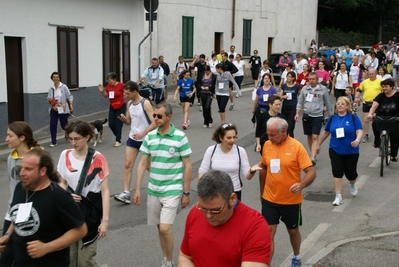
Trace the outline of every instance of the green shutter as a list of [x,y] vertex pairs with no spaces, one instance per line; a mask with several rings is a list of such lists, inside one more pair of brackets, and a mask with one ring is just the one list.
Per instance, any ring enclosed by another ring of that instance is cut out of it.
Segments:
[[193,53],[194,33],[194,17],[190,17],[184,16],[182,18],[182,53],[183,57],[187,58],[191,58],[193,57]]
[[245,56],[250,56],[251,54],[251,38],[252,24],[252,20],[243,19],[243,48],[242,55]]

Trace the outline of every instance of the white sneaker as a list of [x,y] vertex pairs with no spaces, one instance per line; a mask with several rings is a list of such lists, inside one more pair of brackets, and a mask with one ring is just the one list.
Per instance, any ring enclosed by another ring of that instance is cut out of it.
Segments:
[[121,142],[116,141],[115,145],[113,146],[117,147],[121,146]]
[[187,126],[190,126],[190,120],[187,120]]
[[358,190],[356,184],[354,184],[350,186],[350,192],[352,196],[356,196],[358,194]]
[[337,206],[341,205],[343,201],[342,202],[342,197],[340,196],[336,196],[336,197],[333,203],[332,202],[333,206]]

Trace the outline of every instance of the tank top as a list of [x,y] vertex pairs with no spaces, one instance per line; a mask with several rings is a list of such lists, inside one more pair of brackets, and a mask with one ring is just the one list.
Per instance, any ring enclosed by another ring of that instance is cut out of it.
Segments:
[[[129,106],[129,112],[131,119],[129,138],[133,139],[133,135],[140,132],[143,132],[149,125],[145,112],[144,107],[144,103],[145,99],[143,98],[139,103],[135,104],[134,105],[133,100]],[[143,141],[145,136],[139,140],[134,140],[137,141]]]

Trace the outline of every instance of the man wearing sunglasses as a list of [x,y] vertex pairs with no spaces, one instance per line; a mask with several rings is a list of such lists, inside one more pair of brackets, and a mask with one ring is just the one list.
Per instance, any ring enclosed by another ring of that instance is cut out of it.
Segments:
[[157,128],[147,134],[139,150],[143,154],[137,170],[137,177],[135,193],[133,198],[135,205],[141,205],[141,200],[140,189],[146,168],[150,163],[149,177],[149,181],[147,193],[147,220],[149,225],[157,225],[160,242],[164,258],[161,267],[174,267],[172,259],[173,255],[174,240],[172,229],[179,203],[184,208],[189,205],[190,199],[190,187],[192,168],[190,158],[192,152],[186,136],[183,131],[177,129],[170,123],[172,116],[172,106],[166,102],[162,102],[156,105],[153,115]]
[[179,267],[189,267],[193,266],[200,267],[219,266],[240,267],[268,267],[270,262],[271,240],[268,225],[260,213],[238,201],[231,179],[227,173],[213,170],[205,173],[199,181],[197,186],[198,200],[197,205],[193,207],[187,217],[186,221],[185,230],[180,252],[178,264]]
[[126,114],[120,114],[118,118],[127,125],[130,125],[130,131],[129,136],[126,142],[124,171],[123,174],[123,181],[124,191],[119,194],[114,196],[114,200],[127,204],[131,204],[130,187],[132,176],[132,171],[141,145],[147,133],[151,131],[156,127],[153,115],[153,109],[150,101],[139,94],[139,87],[134,81],[129,81],[124,84],[124,96],[128,101]]

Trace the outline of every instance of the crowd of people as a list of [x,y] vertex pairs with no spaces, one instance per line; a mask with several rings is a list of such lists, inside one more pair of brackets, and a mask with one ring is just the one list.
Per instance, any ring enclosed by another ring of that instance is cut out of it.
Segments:
[[[333,205],[338,206],[343,203],[342,180],[344,175],[349,180],[351,196],[359,194],[356,184],[360,142],[368,142],[369,121],[376,115],[399,117],[399,93],[395,91],[396,81],[389,77],[385,65],[373,65],[376,59],[373,51],[365,55],[357,55],[348,46],[342,56],[328,49],[322,60],[301,54],[292,62],[285,51],[279,62],[282,80],[276,85],[268,60],[262,61],[256,49],[248,62],[254,84],[252,118],[256,125],[254,150],[260,153],[260,160],[250,164],[246,150],[236,144],[238,130],[235,124],[226,122],[226,108],[234,109],[234,97],[241,97],[241,84],[247,68],[241,56],[232,44],[229,53],[212,54],[209,60],[204,54],[196,55],[190,65],[180,56],[172,73],[176,88],[172,101],[179,100],[183,111],[182,131],[172,124],[173,107],[167,102],[167,75],[172,72],[162,56],[152,59],[152,65],[145,70],[138,81],[119,82],[115,73],[107,74],[107,86],[98,85],[99,92],[109,100],[109,126],[115,137],[115,147],[121,146],[123,123],[131,127],[126,143],[123,176],[123,191],[113,197],[120,203],[142,205],[141,186],[146,170],[150,173],[147,191],[147,224],[156,226],[163,257],[161,261],[162,267],[175,267],[173,259],[174,238],[172,229],[179,205],[184,208],[190,205],[192,173],[191,159],[192,150],[184,130],[190,126],[189,109],[197,100],[204,117],[203,128],[211,128],[216,124],[212,139],[215,143],[207,148],[198,171],[197,202],[187,216],[185,229],[178,262],[179,266],[270,266],[274,251],[274,239],[279,222],[283,221],[288,232],[293,252],[292,267],[302,266],[300,250],[301,236],[299,228],[302,224],[301,205],[303,201],[302,190],[316,179],[316,156],[320,153],[321,145],[330,135],[329,154],[336,196]],[[56,145],[56,126],[59,119],[72,148],[63,150],[55,166],[50,154],[34,140],[32,129],[24,122],[13,122],[8,126],[6,142],[13,150],[8,159],[8,177],[11,195],[0,241],[1,266],[98,266],[94,259],[98,240],[107,235],[110,210],[109,173],[108,163],[104,155],[90,147],[89,143],[95,133],[93,126],[83,121],[68,122],[67,117],[73,110],[73,97],[66,86],[62,84],[58,72],[51,75],[54,85],[49,90],[51,141],[50,148]],[[250,180],[259,172],[261,211],[257,212],[241,202],[243,178]],[[399,122],[391,133],[391,161],[398,162]],[[295,125],[302,112],[303,134],[307,136],[308,149],[294,138]],[[139,85],[147,77],[153,90],[155,106],[141,94]],[[142,156],[137,168],[134,196],[130,195],[133,168],[139,152]],[[210,112],[213,98],[217,100],[220,122],[215,123]],[[373,121],[374,147],[380,147],[379,130]],[[363,122],[352,110],[362,103]],[[231,241],[228,245],[221,243],[227,235]],[[330,104],[330,94],[336,97],[335,105]],[[318,50],[314,42],[308,49]],[[213,256],[215,250],[227,252]],[[221,238],[217,240],[212,239],[216,232]],[[192,70],[196,70],[196,80],[192,75]],[[56,230],[51,225],[59,225]]]

